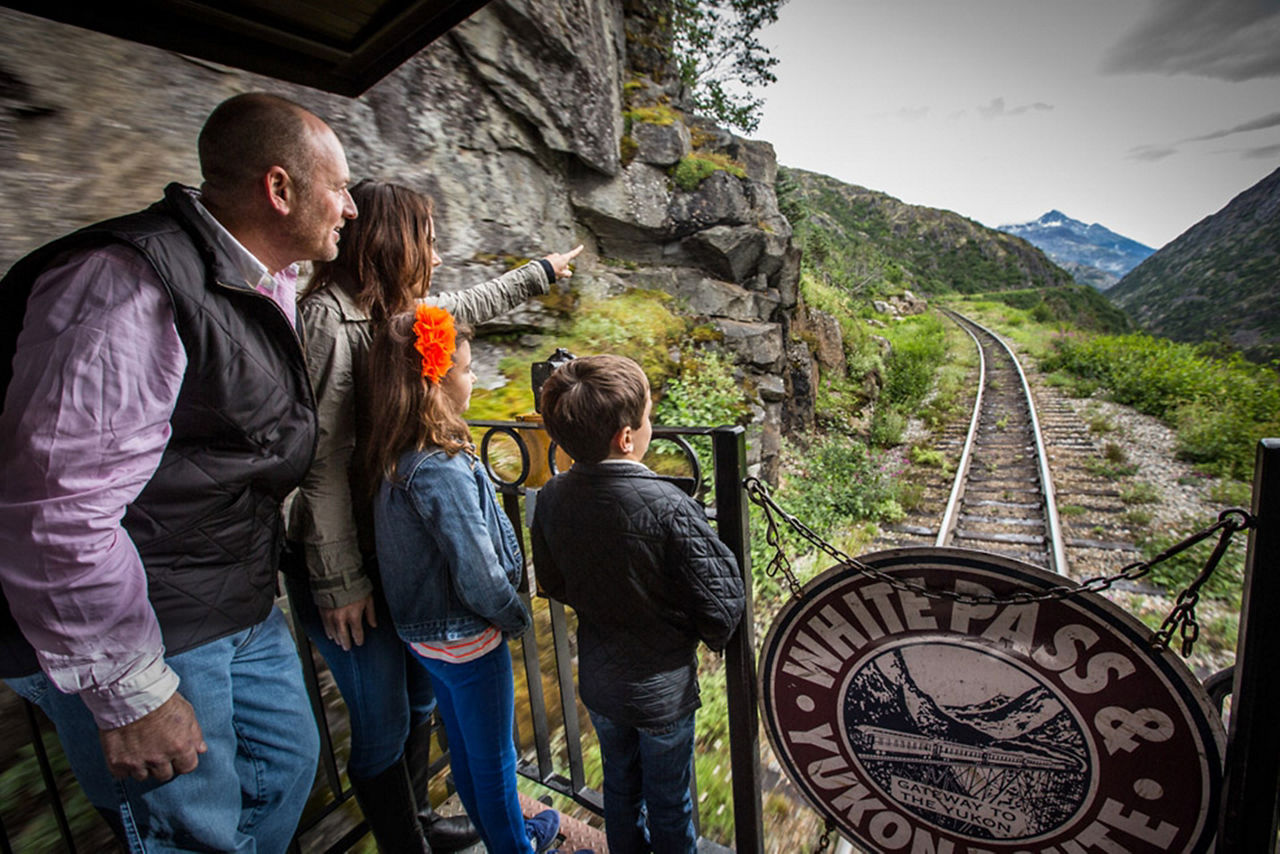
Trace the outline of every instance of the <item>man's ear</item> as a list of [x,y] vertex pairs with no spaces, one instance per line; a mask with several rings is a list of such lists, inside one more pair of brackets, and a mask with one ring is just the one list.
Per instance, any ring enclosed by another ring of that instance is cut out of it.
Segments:
[[271,167],[261,180],[271,206],[277,213],[288,215],[296,203],[296,187],[286,170],[280,166],[276,165]]

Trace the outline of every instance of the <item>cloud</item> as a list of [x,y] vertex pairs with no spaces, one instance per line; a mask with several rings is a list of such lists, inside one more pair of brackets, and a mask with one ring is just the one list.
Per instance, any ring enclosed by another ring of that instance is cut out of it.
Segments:
[[1177,153],[1177,148],[1173,146],[1159,145],[1141,145],[1130,149],[1127,158],[1146,162],[1155,162],[1164,159]]
[[989,120],[1020,115],[1032,110],[1039,111],[1052,111],[1054,106],[1041,102],[1037,102],[1008,109],[1007,110],[1004,97],[996,97],[986,106],[980,105],[976,107],[979,114],[984,120]]
[[905,122],[913,122],[921,120],[928,116],[930,112],[930,108],[926,106],[920,107],[904,107],[894,111],[875,114],[874,118],[890,118]]
[[1189,138],[1183,141],[1205,141],[1223,138],[1231,135],[1280,126],[1280,112],[1277,112],[1240,124],[1228,129],[1220,130],[1203,135]]
[[1243,159],[1273,159],[1280,156],[1280,143],[1244,150],[1241,155]]
[[1275,0],[1156,0],[1146,20],[1110,49],[1103,61],[1103,70],[1112,73],[1150,72],[1168,75],[1189,74],[1230,81],[1239,81],[1280,76],[1280,3]]

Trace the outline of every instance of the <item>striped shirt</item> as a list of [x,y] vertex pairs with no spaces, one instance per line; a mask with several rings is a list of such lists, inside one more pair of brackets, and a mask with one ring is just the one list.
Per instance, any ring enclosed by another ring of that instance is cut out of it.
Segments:
[[459,664],[476,660],[492,651],[502,644],[503,638],[501,630],[492,625],[478,635],[453,641],[411,642],[410,647],[414,653],[423,658]]

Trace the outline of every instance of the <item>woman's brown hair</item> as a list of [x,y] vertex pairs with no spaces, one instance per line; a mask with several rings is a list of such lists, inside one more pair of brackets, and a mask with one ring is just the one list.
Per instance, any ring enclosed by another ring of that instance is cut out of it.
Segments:
[[[414,312],[407,312],[396,315],[380,327],[372,342],[369,361],[369,399],[378,402],[372,409],[364,470],[369,482],[364,486],[373,494],[383,478],[395,479],[398,458],[409,448],[419,450],[436,445],[452,455],[471,445],[470,433],[464,419],[454,411],[439,383],[433,383],[422,375],[422,357],[415,348]],[[457,344],[471,341],[473,331],[466,324],[455,323]]]
[[353,186],[349,191],[360,213],[343,227],[339,254],[334,261],[317,262],[304,296],[325,286],[341,287],[364,309],[375,323],[412,309],[414,301],[428,292],[432,271],[432,253],[434,245],[433,204],[429,197],[401,185],[364,179]]

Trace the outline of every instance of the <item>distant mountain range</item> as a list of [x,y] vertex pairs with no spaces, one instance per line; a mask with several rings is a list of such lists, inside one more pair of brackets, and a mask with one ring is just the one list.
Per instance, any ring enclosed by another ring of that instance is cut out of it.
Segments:
[[1070,272],[1078,282],[1103,290],[1110,288],[1126,274],[1156,251],[1150,247],[1116,233],[1097,223],[1087,224],[1069,217],[1057,210],[1051,210],[1033,222],[998,226],[1000,231],[1020,237],[1043,250],[1050,258]]
[[780,170],[781,193],[801,201],[808,221],[798,228],[798,234],[820,235],[804,243],[806,254],[834,257],[848,273],[855,290],[863,282],[882,282],[926,294],[953,292],[966,293],[1071,285],[1071,276],[1025,240],[989,228],[953,212],[908,204],[885,193],[842,182],[821,174],[788,167]]
[[828,176],[789,167],[778,168],[779,206],[792,224],[806,270],[863,300],[910,291],[926,297],[950,293],[987,293],[1042,320],[1062,319],[1084,329],[1116,333],[1132,329],[1129,319],[1096,289],[1073,282],[1072,275],[1023,238],[988,227],[950,211],[908,204],[884,193],[845,183]]
[[1106,294],[1149,332],[1176,340],[1190,342],[1222,340],[1259,362],[1280,357],[1280,168],[1237,196],[1220,211],[1207,217],[1139,265]]

